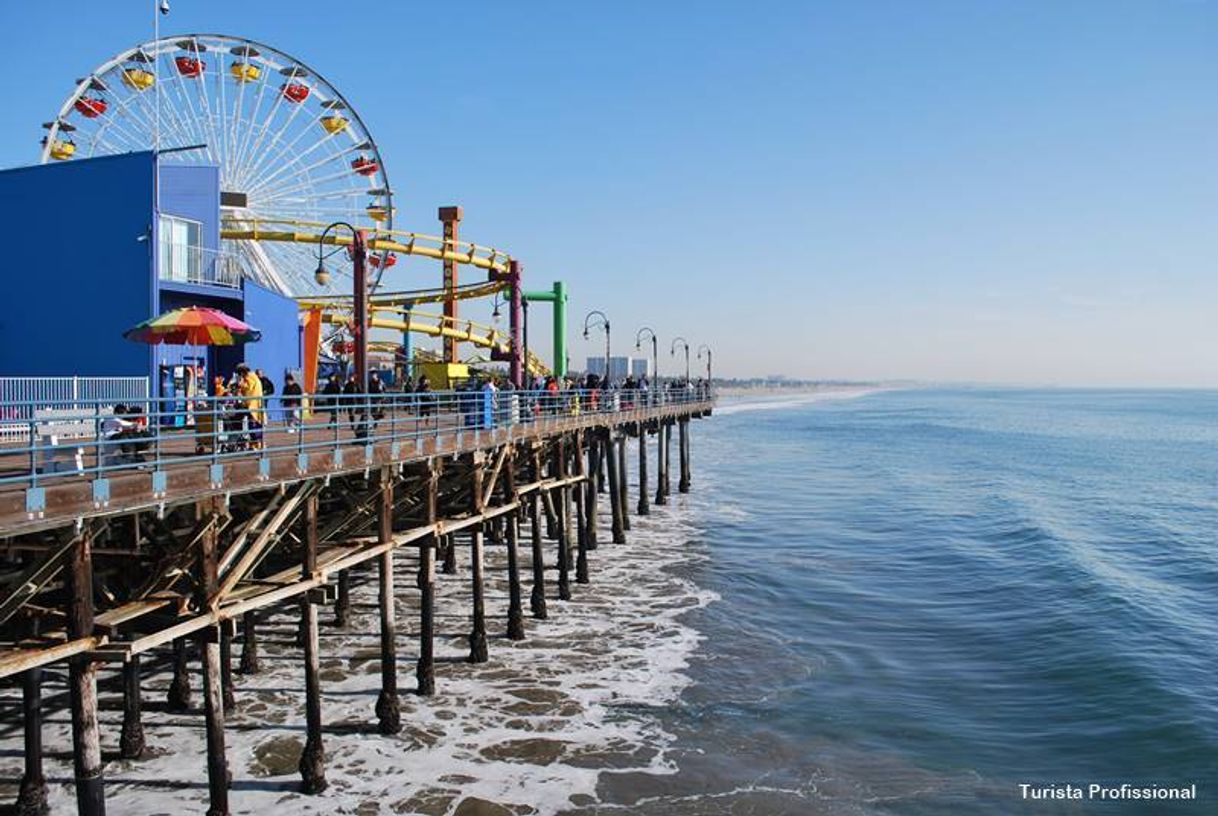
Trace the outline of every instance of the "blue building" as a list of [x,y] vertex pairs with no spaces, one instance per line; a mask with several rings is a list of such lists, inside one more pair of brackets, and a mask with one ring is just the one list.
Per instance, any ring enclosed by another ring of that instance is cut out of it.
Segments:
[[[149,377],[154,396],[180,395],[186,366],[203,367],[207,383],[217,374],[227,377],[240,361],[261,369],[281,388],[285,373],[301,366],[301,334],[296,301],[243,277],[238,258],[221,251],[219,168],[160,162],[159,196],[153,191],[159,160],[153,152],[133,153],[0,171],[0,204],[17,238],[11,244],[7,302],[0,311],[0,377],[25,376]],[[214,307],[243,320],[262,331],[262,340],[242,347],[149,346],[125,340],[121,334],[137,322],[187,304]]]

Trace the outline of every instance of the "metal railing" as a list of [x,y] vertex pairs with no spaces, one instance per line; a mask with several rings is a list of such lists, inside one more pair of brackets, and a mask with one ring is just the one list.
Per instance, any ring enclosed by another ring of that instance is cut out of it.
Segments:
[[219,286],[238,289],[247,272],[243,259],[237,254],[221,250],[206,249],[200,246],[162,241],[159,265],[159,275],[162,280],[176,282]]
[[642,409],[708,402],[714,396],[704,385],[674,385],[670,387],[638,390],[576,390],[542,391],[484,390],[358,394],[321,394],[298,397],[274,395],[269,398],[228,396],[195,398],[184,402],[137,400],[115,405],[107,401],[79,401],[74,409],[41,414],[38,403],[3,403],[1,410],[28,414],[25,433],[16,442],[0,445],[0,486],[40,488],[57,481],[83,477],[100,480],[126,472],[153,471],[155,483],[164,483],[166,469],[207,462],[214,466],[233,459],[255,457],[269,462],[272,456],[295,454],[300,472],[306,472],[310,452],[330,451],[334,468],[340,468],[345,447],[407,442],[512,427],[543,427],[571,417],[622,414]]
[[57,377],[0,377],[0,443],[29,438],[30,422],[38,411],[77,411],[99,403],[106,407],[129,402],[145,402],[149,399],[150,383],[148,377],[99,377],[61,376]]

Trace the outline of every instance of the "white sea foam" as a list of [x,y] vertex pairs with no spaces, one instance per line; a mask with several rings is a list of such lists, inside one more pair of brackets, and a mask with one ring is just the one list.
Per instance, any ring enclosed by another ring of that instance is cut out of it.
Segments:
[[839,389],[830,389],[774,399],[763,398],[755,399],[744,397],[732,402],[721,401],[714,410],[717,415],[729,415],[756,411],[775,410],[798,407],[813,403],[857,398],[886,391],[891,389],[876,387],[846,387]]
[[[556,601],[556,570],[547,569],[549,621],[528,618],[528,536],[520,541],[528,639],[516,644],[501,637],[507,602],[504,550],[487,546],[490,663],[475,666],[465,663],[469,622],[468,547],[462,548],[460,575],[439,577],[437,605],[437,696],[422,699],[412,693],[417,652],[416,558],[405,552],[397,560],[399,659],[403,733],[390,738],[376,734],[374,708],[380,685],[375,571],[370,569],[352,591],[354,617],[347,632],[334,630],[324,609],[321,659],[328,791],[312,798],[299,793],[296,760],[304,735],[302,655],[292,642],[297,616],[286,610],[263,626],[263,674],[236,678],[237,709],[230,714],[226,736],[233,781],[230,802],[234,813],[337,814],[455,813],[461,802],[473,798],[509,805],[513,812],[547,814],[594,802],[601,769],[673,773],[665,751],[671,740],[647,709],[674,701],[689,682],[683,672],[701,637],[680,619],[683,612],[716,599],[667,569],[705,556],[688,545],[694,529],[675,503],[633,520],[629,545],[613,545],[604,529],[599,549],[591,553],[592,584],[572,584],[573,602]],[[107,797],[112,813],[198,815],[207,810],[203,717],[145,710],[149,756],[137,762],[107,762]],[[54,813],[72,809],[70,726],[64,699],[56,693],[45,734]],[[103,747],[116,748],[121,720],[116,687],[103,692]],[[6,735],[0,773],[15,781],[21,774],[19,730]],[[170,677],[164,671],[145,677],[145,701],[160,704]],[[202,682],[197,673],[191,678],[196,704],[200,704]],[[547,563],[554,560],[555,543],[545,541]]]

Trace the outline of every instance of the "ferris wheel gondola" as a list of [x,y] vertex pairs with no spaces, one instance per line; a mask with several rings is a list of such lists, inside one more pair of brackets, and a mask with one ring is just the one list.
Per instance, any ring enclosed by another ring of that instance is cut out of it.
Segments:
[[[41,157],[43,163],[158,149],[163,162],[215,165],[219,170],[222,219],[235,228],[265,220],[308,223],[345,221],[373,236],[393,228],[393,197],[379,149],[362,120],[339,91],[305,63],[263,43],[219,34],[189,34],[157,39],[116,55],[79,80],[46,128]],[[263,285],[293,296],[313,295],[322,290],[314,279],[317,258],[308,243],[224,241],[227,256],[238,260],[242,273]],[[389,267],[382,252],[377,270]]]

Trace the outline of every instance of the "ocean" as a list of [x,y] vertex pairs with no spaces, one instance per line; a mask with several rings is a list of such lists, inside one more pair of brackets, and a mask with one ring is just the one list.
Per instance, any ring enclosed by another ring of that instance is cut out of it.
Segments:
[[[299,795],[295,766],[303,734],[303,683],[292,615],[278,615],[263,632],[265,674],[237,678],[238,707],[227,730],[234,813],[600,816],[1054,814],[1214,814],[1218,806],[1218,391],[908,390],[723,401],[711,420],[692,424],[693,490],[645,517],[634,517],[626,546],[603,543],[592,555],[592,584],[573,586],[574,601],[551,601],[549,621],[526,620],[528,640],[515,644],[502,637],[506,600],[502,551],[488,551],[490,663],[467,665],[468,575],[440,576],[436,697],[411,695],[417,623],[411,554],[397,559],[403,733],[390,739],[375,733],[373,714],[379,678],[375,582],[370,571],[354,591],[354,624],[346,631],[322,626],[322,686],[330,789],[317,798]],[[202,717],[168,714],[150,704],[145,720],[151,756],[107,763],[107,794],[112,813],[184,815],[206,811]],[[59,672],[52,673],[46,692],[56,710],[47,727],[54,812],[72,812],[69,727]],[[1023,788],[1141,787],[1196,787],[1196,801],[1024,799]],[[102,685],[103,745],[117,742],[119,687],[110,680]],[[19,733],[5,731],[0,776],[20,777]],[[169,678],[162,670],[146,680],[145,699],[160,702]]]

